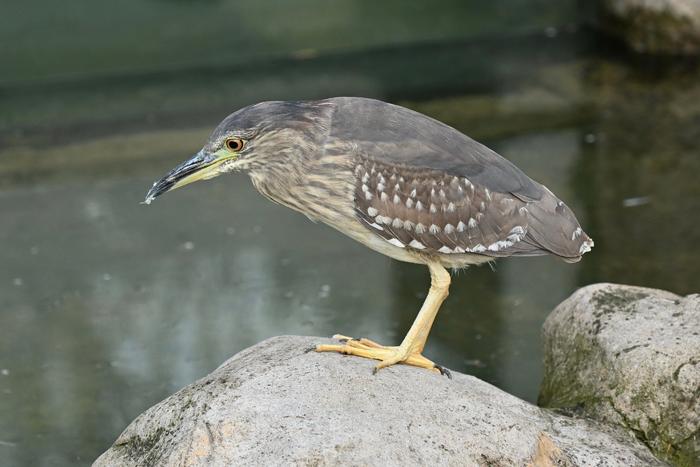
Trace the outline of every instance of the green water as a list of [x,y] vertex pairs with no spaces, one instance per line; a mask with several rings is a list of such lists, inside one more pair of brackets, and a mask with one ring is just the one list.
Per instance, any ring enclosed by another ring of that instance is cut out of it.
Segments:
[[[426,112],[489,144],[568,202],[597,247],[574,266],[548,257],[506,260],[457,274],[431,335],[426,355],[454,370],[471,373],[529,401],[535,401],[541,374],[540,328],[549,311],[579,286],[602,280],[663,288],[683,294],[700,290],[700,153],[700,72],[693,64],[639,62],[586,32],[560,30],[478,38],[428,37],[419,45],[401,44],[379,47],[371,41],[351,50],[311,52],[236,66],[193,68],[170,73],[144,73],[117,79],[89,73],[73,80],[23,82],[32,65],[26,61],[1,88],[0,159],[0,458],[3,465],[79,465],[91,462],[137,414],[178,389],[204,375],[239,350],[270,336],[284,334],[365,336],[388,344],[400,342],[429,287],[426,268],[391,261],[318,224],[261,198],[244,175],[229,175],[167,195],[150,206],[139,205],[151,182],[199,147],[213,125],[230,111],[253,101],[275,98],[309,98],[349,94],[379,97]],[[175,3],[175,8],[190,8],[190,2]]]

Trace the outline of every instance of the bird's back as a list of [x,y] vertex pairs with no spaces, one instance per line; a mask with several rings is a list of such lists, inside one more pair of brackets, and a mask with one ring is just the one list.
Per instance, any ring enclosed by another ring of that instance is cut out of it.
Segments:
[[328,141],[350,141],[355,163],[354,171],[356,179],[355,204],[357,217],[366,227],[397,247],[444,255],[475,253],[495,257],[552,253],[568,261],[577,261],[594,243],[582,230],[572,211],[547,188],[531,179],[513,164],[485,146],[449,126],[422,114],[402,107],[367,98],[341,97],[322,101],[333,106]]

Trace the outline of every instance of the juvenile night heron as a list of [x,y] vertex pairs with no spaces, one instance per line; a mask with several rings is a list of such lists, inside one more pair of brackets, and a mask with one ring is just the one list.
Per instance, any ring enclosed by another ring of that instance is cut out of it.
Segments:
[[222,121],[196,156],[182,163],[153,185],[146,197],[146,204],[164,192],[231,171],[247,171],[258,191],[269,199],[325,223],[374,250],[398,260],[428,265],[432,286],[414,322],[400,346],[383,346],[364,338],[357,340],[341,336],[338,345],[319,345],[315,350],[337,352],[379,360],[377,369],[400,363],[444,371],[422,354],[431,326],[448,292],[451,277],[445,268],[460,268],[487,262],[502,257],[553,254],[568,262],[577,262],[594,244],[582,230],[572,211],[547,188],[536,182],[499,154],[443,123],[406,108],[366,98],[341,97],[309,102],[264,102],[241,109]]

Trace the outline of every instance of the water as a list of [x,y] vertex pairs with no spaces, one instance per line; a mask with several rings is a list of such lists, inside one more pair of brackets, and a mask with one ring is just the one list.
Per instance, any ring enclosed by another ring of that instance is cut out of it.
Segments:
[[[197,149],[218,119],[234,108],[257,99],[359,94],[389,99],[433,115],[488,143],[568,202],[597,246],[581,263],[569,265],[550,257],[511,259],[457,274],[430,338],[425,355],[454,370],[470,373],[518,396],[534,402],[541,377],[540,328],[549,311],[579,286],[603,280],[664,288],[682,294],[700,290],[699,154],[700,74],[693,65],[666,67],[666,74],[649,73],[647,65],[601,49],[602,45],[582,32],[551,40],[551,32],[510,41],[460,42],[277,62],[274,82],[260,81],[273,67],[251,67],[241,74],[227,70],[113,84],[99,82],[99,91],[89,92],[81,86],[61,88],[32,87],[5,101],[8,118],[0,149],[0,410],[0,457],[5,465],[72,465],[90,463],[136,415],[176,390],[202,376],[236,352],[267,337],[284,334],[365,336],[387,344],[398,343],[414,318],[430,283],[425,267],[394,262],[259,196],[244,175],[230,175],[169,194],[147,207],[139,204],[152,181]],[[133,96],[171,96],[164,106],[141,118],[144,101],[123,99]],[[64,109],[65,119],[53,121],[26,106],[28,102]],[[100,118],[88,119],[83,112],[101,101]]]

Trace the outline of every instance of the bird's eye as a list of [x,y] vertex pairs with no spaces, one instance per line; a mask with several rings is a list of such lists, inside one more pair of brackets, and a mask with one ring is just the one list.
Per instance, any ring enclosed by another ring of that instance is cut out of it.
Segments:
[[244,140],[243,140],[239,138],[231,138],[226,140],[226,145],[227,149],[233,152],[238,152],[243,149],[244,145]]

